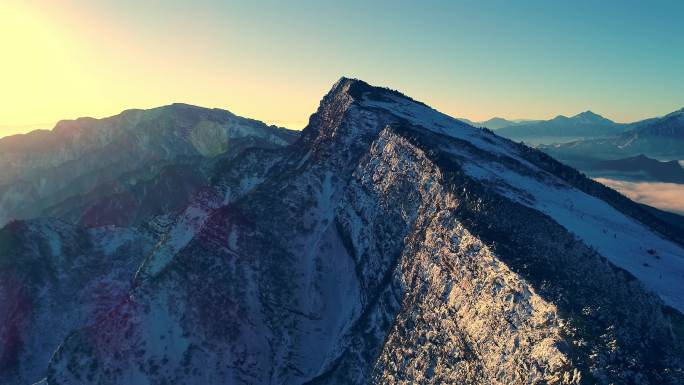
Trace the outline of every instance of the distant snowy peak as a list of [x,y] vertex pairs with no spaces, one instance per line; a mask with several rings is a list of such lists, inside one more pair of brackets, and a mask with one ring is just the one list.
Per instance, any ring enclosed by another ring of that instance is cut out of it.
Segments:
[[[568,123],[573,124],[600,125],[604,124],[607,125],[616,124],[611,120],[606,118],[589,110],[588,110],[570,117],[563,115],[559,115],[552,119],[546,122]],[[539,123],[545,123],[543,121]]]
[[622,136],[631,137],[629,138],[644,137],[648,140],[648,137],[659,138],[664,137],[684,141],[684,108],[670,113],[662,117],[649,119],[634,124],[635,128],[632,130],[627,132]]
[[587,110],[576,115],[571,118],[579,122],[586,123],[596,123],[613,124],[613,121],[591,111]]
[[667,115],[673,115],[684,116],[684,107],[671,113]]
[[676,111],[675,111],[665,116],[668,117],[676,117],[680,122],[684,123],[684,108],[681,109]]

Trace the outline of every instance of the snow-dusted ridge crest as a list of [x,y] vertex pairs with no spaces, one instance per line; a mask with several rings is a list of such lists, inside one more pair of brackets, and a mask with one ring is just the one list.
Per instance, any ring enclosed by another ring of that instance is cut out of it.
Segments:
[[[684,249],[681,238],[668,239],[667,234],[660,234],[627,213],[623,213],[613,206],[623,202],[606,202],[583,191],[567,181],[528,161],[529,156],[520,146],[487,130],[473,127],[456,119],[438,112],[395,91],[390,91],[381,99],[369,92],[361,96],[361,104],[373,108],[381,108],[400,117],[415,126],[465,142],[470,150],[440,147],[439,149],[464,160],[463,169],[468,176],[493,185],[498,192],[518,202],[544,213],[563,226],[589,246],[595,249],[617,266],[628,271],[661,296],[666,303],[684,313]],[[489,162],[467,162],[467,157],[475,155],[474,150],[486,154]],[[637,212],[654,223],[659,221],[647,213]],[[505,168],[507,162],[516,162],[518,170]],[[362,87],[368,85],[360,81],[342,79]],[[660,258],[654,259],[653,252],[660,252]],[[634,211],[636,207],[628,207]],[[350,92],[355,92],[351,86]]]
[[273,150],[249,151],[221,163],[209,186],[196,195],[183,212],[165,219],[161,241],[145,257],[128,294],[95,322],[68,335],[50,361],[45,384],[259,384],[684,384],[684,319],[682,312],[682,247],[678,237],[632,202],[538,152],[458,121],[396,91],[375,87],[359,80],[342,78],[331,88],[295,144]]

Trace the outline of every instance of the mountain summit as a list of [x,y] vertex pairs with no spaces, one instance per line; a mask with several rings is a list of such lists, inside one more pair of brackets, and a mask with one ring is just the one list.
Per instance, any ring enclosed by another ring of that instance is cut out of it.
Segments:
[[589,110],[587,110],[587,111],[579,113],[571,118],[579,121],[586,122],[597,122],[610,123],[614,123],[614,122],[604,117]]
[[[45,372],[47,384],[181,383],[186,384],[615,384],[684,384],[684,284],[684,239],[638,205],[535,150],[461,122],[393,90],[375,87],[359,80],[342,78],[329,90],[296,143],[275,149],[249,150],[220,164],[206,189],[192,200],[183,212],[167,220],[162,236],[150,252],[144,254],[128,292],[109,301],[108,310],[64,335]],[[24,361],[6,361],[21,369]]]

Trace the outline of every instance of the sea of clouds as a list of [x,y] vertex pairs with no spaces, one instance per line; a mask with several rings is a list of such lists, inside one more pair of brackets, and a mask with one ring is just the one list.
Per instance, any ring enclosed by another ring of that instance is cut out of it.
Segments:
[[680,214],[684,214],[684,184],[653,182],[633,182],[602,178],[596,178],[595,180],[616,190],[635,201],[661,209],[673,212]]

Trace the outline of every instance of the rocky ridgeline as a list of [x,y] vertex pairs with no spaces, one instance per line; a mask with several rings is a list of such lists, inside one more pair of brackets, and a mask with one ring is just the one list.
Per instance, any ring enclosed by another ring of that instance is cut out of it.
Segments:
[[[210,181],[179,214],[149,223],[159,241],[141,261],[127,295],[111,305],[110,312],[73,330],[60,345],[47,366],[47,384],[183,383],[188,384],[413,384],[684,384],[684,318],[681,313],[682,285],[672,284],[683,270],[684,250],[680,240],[663,224],[632,203],[591,184],[574,171],[533,150],[452,119],[397,92],[372,86],[357,80],[341,79],[324,98],[297,143],[276,149],[252,148],[218,162]],[[634,238],[656,249],[657,256],[629,247]],[[603,228],[592,238],[574,223]]]

